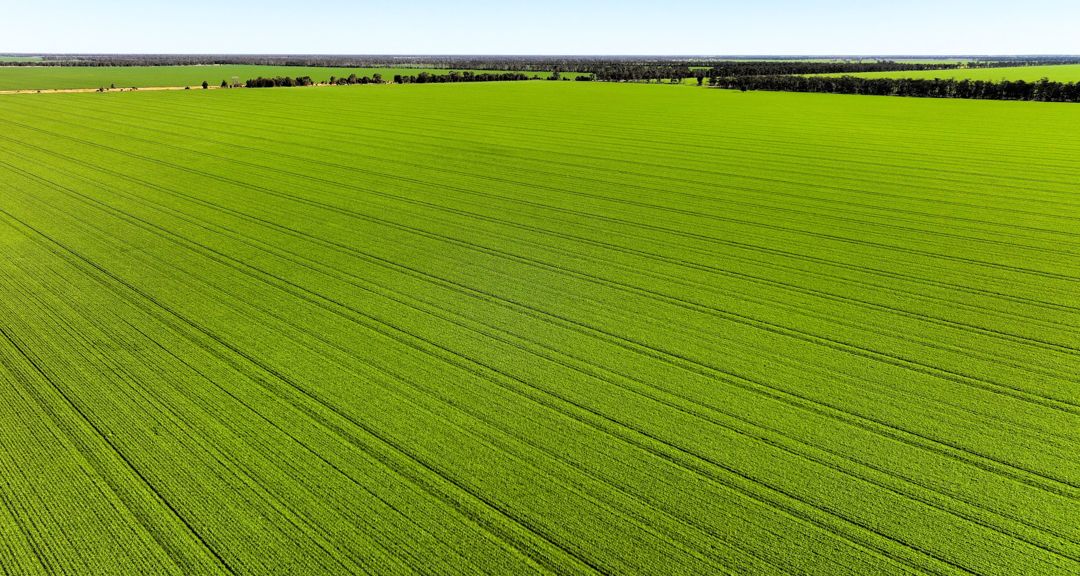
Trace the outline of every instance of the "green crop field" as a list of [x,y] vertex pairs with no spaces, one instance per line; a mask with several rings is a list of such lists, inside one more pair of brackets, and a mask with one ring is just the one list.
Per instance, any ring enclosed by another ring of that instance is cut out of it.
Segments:
[[1080,569],[1080,105],[727,91],[629,84],[522,82],[374,87],[17,95],[0,96],[0,570],[6,574],[546,574],[1076,575]]
[[[128,66],[76,67],[0,67],[0,90],[32,90],[89,88],[108,87],[113,84],[118,88],[168,86],[194,86],[206,81],[215,87],[224,80],[230,83],[235,76],[241,82],[250,78],[284,76],[309,76],[316,81],[325,82],[332,76],[339,77],[355,74],[359,76],[370,76],[378,72],[388,81],[396,74],[415,75],[424,71],[434,74],[447,74],[449,69],[417,68],[341,68],[319,67],[233,65],[199,65],[195,66]],[[535,72],[537,76],[548,77],[549,73]],[[567,73],[571,78],[576,74]]]
[[[871,78],[913,78],[930,79],[939,78],[946,79],[951,78],[990,81],[1008,80],[1013,81],[1023,80],[1029,82],[1037,81],[1044,77],[1057,82],[1080,82],[1080,64],[1058,65],[1026,66],[991,68],[980,68],[941,70],[874,72],[849,74],[853,76]],[[840,76],[844,74],[828,74],[834,76]]]

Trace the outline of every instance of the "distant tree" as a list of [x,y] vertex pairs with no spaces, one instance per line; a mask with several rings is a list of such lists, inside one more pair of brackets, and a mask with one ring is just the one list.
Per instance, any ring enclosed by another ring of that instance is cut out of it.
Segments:
[[203,90],[208,89],[209,85],[207,81],[204,80],[201,85]]
[[221,88],[228,88],[228,82],[227,84],[226,80],[222,80],[221,84],[220,85]]
[[383,78],[381,74],[380,73],[376,73],[371,77],[373,83],[379,84],[383,83]]
[[556,81],[560,80],[561,79],[561,75],[558,69],[554,69],[549,77],[549,80]]
[[111,89],[115,89],[116,88],[115,83],[111,84],[110,87]]
[[395,74],[393,80],[394,84],[402,84],[403,82],[403,78],[401,74]]

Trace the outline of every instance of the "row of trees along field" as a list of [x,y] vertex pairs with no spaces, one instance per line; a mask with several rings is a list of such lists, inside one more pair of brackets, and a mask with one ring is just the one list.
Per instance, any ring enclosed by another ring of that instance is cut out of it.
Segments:
[[[469,71],[460,72],[452,71],[447,74],[433,74],[426,72],[422,72],[416,75],[404,75],[398,74],[393,77],[394,84],[410,84],[502,81],[513,81],[539,79],[536,75],[532,76],[522,73],[477,73]],[[243,86],[249,88],[280,87],[311,86],[317,84],[308,76],[301,77],[273,77],[269,78],[259,77],[247,80]],[[336,85],[371,84],[381,84],[385,83],[381,74],[376,73],[372,76],[359,76],[352,74],[347,77],[337,77],[331,76],[328,83]],[[552,74],[551,79],[559,79],[559,74]],[[221,87],[227,87],[227,83],[223,81]]]
[[[686,65],[649,65],[627,64],[607,64],[599,66],[585,66],[577,72],[592,74],[592,79],[598,81],[621,82],[646,82],[667,80],[674,83],[681,82],[683,79],[693,77],[696,72]],[[704,76],[704,70],[700,71]]]
[[1068,83],[1052,82],[1045,78],[1036,82],[1014,81],[991,82],[978,80],[881,78],[797,76],[787,75],[771,75],[767,76],[749,76],[715,77],[710,80],[710,86],[727,89],[852,94],[920,97],[1040,101],[1049,102],[1080,102],[1080,83]]
[[468,71],[461,72],[451,71],[446,74],[433,74],[426,72],[422,72],[416,75],[408,75],[396,74],[393,79],[395,84],[424,83],[482,82],[495,81],[516,81],[538,79],[536,75],[531,76],[522,72],[480,73]]
[[365,76],[358,77],[356,74],[351,74],[347,77],[337,77],[331,76],[329,80],[329,84],[338,85],[371,84],[380,84],[384,83],[382,75],[378,73],[374,73],[371,77]]
[[285,77],[275,77],[267,78],[259,77],[252,79],[248,79],[244,85],[248,88],[283,87],[306,86],[314,85],[316,83],[309,76],[295,77],[296,78],[284,76]]

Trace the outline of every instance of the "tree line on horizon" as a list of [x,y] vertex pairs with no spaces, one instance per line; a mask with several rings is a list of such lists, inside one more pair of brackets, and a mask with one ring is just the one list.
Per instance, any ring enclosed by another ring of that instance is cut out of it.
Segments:
[[[191,65],[256,65],[377,68],[382,67],[398,67],[491,70],[496,71],[563,71],[592,72],[611,67],[639,66],[710,67],[735,65],[748,67],[766,62],[800,64],[870,65],[885,64],[892,66],[889,70],[940,69],[959,66],[953,61],[960,57],[920,58],[941,61],[927,63],[899,62],[894,59],[842,57],[837,57],[838,62],[824,62],[793,56],[727,58],[678,56],[663,57],[651,56],[561,56],[539,55],[534,56],[402,55],[177,55],[146,54],[41,54],[42,60],[0,62],[0,66],[156,66]],[[968,67],[1018,66],[1080,63],[1080,56],[989,56],[973,58],[961,66]],[[924,66],[928,68],[895,68],[896,65]]]

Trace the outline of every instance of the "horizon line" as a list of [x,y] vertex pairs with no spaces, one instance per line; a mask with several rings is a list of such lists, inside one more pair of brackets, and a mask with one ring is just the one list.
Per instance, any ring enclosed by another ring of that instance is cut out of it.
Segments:
[[322,56],[353,57],[565,57],[652,57],[675,58],[712,58],[717,59],[750,58],[880,58],[886,57],[901,58],[977,58],[1014,57],[1080,57],[1080,53],[1076,54],[1062,53],[1009,53],[957,54],[881,53],[786,54],[674,54],[624,53],[419,53],[312,53],[208,52],[46,52],[0,51],[0,56],[13,56],[17,57],[32,56],[252,56],[275,57],[289,56],[293,57]]

